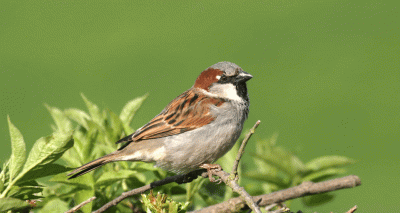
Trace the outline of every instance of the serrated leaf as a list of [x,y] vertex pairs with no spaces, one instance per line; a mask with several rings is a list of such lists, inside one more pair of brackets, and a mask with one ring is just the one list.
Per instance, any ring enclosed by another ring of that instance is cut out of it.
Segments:
[[49,176],[50,176],[66,172],[67,171],[69,171],[73,168],[69,168],[59,164],[51,163],[52,164],[48,164],[41,166],[34,167],[32,170],[28,171],[26,175],[20,179],[18,180],[17,184],[19,184],[28,181],[33,180],[44,177]]
[[69,210],[69,208],[68,203],[65,202],[57,198],[51,200],[42,207],[38,212],[39,213],[50,213],[61,212],[65,212]]
[[123,108],[119,116],[121,120],[126,134],[129,134],[133,132],[133,130],[130,126],[130,124],[136,112],[140,107],[148,96],[148,94],[146,94],[142,96],[134,99],[128,102]]
[[302,178],[302,182],[307,181],[318,181],[322,179],[322,178],[326,178],[337,175],[345,173],[346,171],[345,169],[333,168],[329,168],[321,171],[314,172]]
[[24,167],[23,172],[26,173],[34,168],[34,167],[51,163],[60,158],[63,153],[67,150],[73,146],[72,131],[67,132],[69,133],[56,132],[49,136],[43,137],[36,141],[30,152],[27,160]]
[[314,159],[306,164],[306,169],[313,171],[316,171],[325,169],[333,167],[340,167],[348,165],[353,163],[355,162],[351,159],[343,156],[324,156]]
[[23,137],[20,131],[12,124],[9,115],[8,118],[8,122],[10,135],[11,139],[12,151],[10,159],[10,168],[9,166],[10,173],[9,171],[10,177],[10,181],[14,179],[15,176],[19,173],[23,166],[25,162],[26,158],[26,149]]
[[96,183],[96,187],[102,186],[104,185],[108,185],[117,181],[120,180],[129,178],[138,174],[136,171],[126,170],[121,170],[117,171],[111,171],[103,172],[101,176],[97,179]]
[[22,200],[14,198],[8,197],[4,198],[0,198],[0,212],[4,212],[12,210],[17,210],[26,208],[30,206],[28,203]]
[[25,175],[34,168],[38,166],[43,166],[47,164],[51,163],[60,158],[65,151],[73,146],[73,141],[71,138],[72,131],[68,133],[56,132],[49,136],[41,138],[35,143],[30,152],[26,162],[22,170],[18,175],[7,187],[2,193],[0,197],[3,198],[14,184]]
[[87,122],[87,120],[90,120],[90,116],[85,112],[79,109],[72,108],[64,110],[65,115],[70,119],[76,122],[80,125],[87,129],[89,128]]
[[81,95],[88,109],[92,120],[98,124],[101,125],[101,124],[103,120],[103,115],[102,113],[96,104],[93,103],[86,98],[82,92]]
[[58,130],[65,133],[72,130],[72,124],[71,122],[63,112],[59,109],[55,107],[52,107],[46,104],[45,105],[46,107],[50,113],[57,127],[57,131]]

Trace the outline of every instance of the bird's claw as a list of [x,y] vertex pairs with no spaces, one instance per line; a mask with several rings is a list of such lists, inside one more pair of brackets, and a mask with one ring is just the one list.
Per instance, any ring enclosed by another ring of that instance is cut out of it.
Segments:
[[222,167],[220,165],[216,164],[204,164],[200,165],[200,169],[201,168],[207,169],[207,173],[210,181],[211,182],[219,184],[222,182],[221,178],[217,179],[214,178],[212,172],[212,170],[221,171],[222,169]]

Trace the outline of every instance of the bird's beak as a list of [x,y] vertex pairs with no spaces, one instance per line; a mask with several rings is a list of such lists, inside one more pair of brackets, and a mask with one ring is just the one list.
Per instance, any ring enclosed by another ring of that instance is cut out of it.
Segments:
[[242,71],[238,74],[240,75],[237,75],[236,80],[238,82],[245,82],[251,79],[252,78],[254,77],[248,73],[244,71]]

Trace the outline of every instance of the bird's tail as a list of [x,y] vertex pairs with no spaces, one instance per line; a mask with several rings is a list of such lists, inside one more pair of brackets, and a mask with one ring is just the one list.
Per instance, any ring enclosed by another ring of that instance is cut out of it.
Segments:
[[72,179],[87,173],[104,165],[110,162],[118,161],[118,152],[114,152],[109,154],[92,161],[78,168],[77,168],[68,174],[67,175],[67,176],[71,176],[67,179]]

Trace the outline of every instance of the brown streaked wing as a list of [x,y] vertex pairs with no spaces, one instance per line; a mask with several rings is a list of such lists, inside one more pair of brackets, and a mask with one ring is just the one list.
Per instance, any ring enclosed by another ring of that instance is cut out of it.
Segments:
[[172,101],[167,106],[162,112],[143,127],[138,132],[134,134],[133,139],[136,142],[142,140],[159,138],[178,134],[198,128],[210,123],[216,118],[210,114],[209,104],[219,106],[224,103],[224,99],[213,98],[207,97],[199,92],[190,89],[179,96]]

